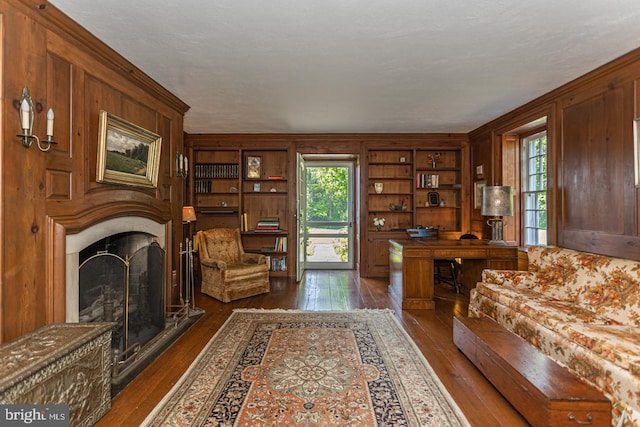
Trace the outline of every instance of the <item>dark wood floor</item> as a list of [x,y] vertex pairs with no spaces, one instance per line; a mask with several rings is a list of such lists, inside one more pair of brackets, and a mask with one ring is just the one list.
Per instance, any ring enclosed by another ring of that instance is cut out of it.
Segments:
[[112,408],[96,425],[105,427],[138,425],[178,380],[206,344],[229,316],[234,308],[280,308],[310,310],[345,310],[361,308],[393,309],[401,323],[420,349],[473,426],[527,426],[526,422],[476,369],[457,348],[452,341],[453,316],[467,316],[468,295],[458,295],[447,285],[437,286],[436,310],[403,310],[391,297],[387,289],[387,281],[361,278],[353,271],[307,271],[301,283],[281,278],[271,279],[271,293],[224,304],[196,291],[196,304],[207,313],[163,354],[112,400]]

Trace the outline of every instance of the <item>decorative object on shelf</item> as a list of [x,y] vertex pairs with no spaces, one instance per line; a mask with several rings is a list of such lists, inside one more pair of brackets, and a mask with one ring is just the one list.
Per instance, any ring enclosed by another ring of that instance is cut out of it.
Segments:
[[[19,110],[20,124],[23,133],[15,135],[22,139],[22,144],[28,149],[35,139],[39,150],[45,152],[50,150],[52,144],[57,144],[53,139],[54,112],[51,108],[47,111],[46,120],[46,138],[43,142],[47,144],[46,146],[42,145],[39,137],[33,134],[33,123],[35,114],[32,99],[30,96],[27,86],[24,86],[20,100],[14,101],[14,106]],[[39,102],[36,106],[39,113],[43,108]]]
[[490,244],[506,244],[503,239],[503,229],[504,221],[501,216],[513,216],[513,189],[509,186],[485,186],[483,189],[481,215],[486,216],[494,216],[486,222],[492,227],[492,236]]
[[429,192],[427,196],[428,198],[428,205],[434,207],[434,206],[438,206],[440,202],[440,197],[438,192]]
[[445,200],[440,200],[440,202],[439,206],[442,207],[446,207],[446,203]]
[[434,154],[429,154],[427,157],[430,163],[432,168],[436,168],[437,166],[438,159],[440,158],[441,153],[432,153]]
[[477,181],[475,182],[474,183],[474,209],[482,209],[483,189],[486,185],[486,181]]
[[407,206],[402,204],[399,205],[391,203],[389,206],[390,210],[393,211],[405,211],[407,210]]
[[377,183],[374,183],[374,189],[377,194],[381,194],[383,192],[384,184],[379,182],[375,182]]
[[180,177],[186,178],[188,175],[189,166],[188,165],[188,161],[187,157],[178,151],[176,151],[176,175]]
[[260,156],[246,156],[246,179],[261,179],[262,161]]
[[100,111],[97,171],[97,182],[120,184],[145,187],[157,187],[160,161],[160,154],[162,138],[158,135],[110,114],[105,111]]
[[476,166],[476,177],[477,179],[481,179],[484,177],[483,168],[483,164],[481,164]]
[[399,159],[400,163],[404,163],[406,162],[406,158],[405,156],[401,156]]
[[277,191],[277,189],[275,187],[271,187],[269,191],[272,193],[278,192]]
[[373,220],[373,224],[376,230],[377,231],[381,231],[384,226],[386,219],[383,217],[375,217]]
[[256,192],[260,192],[261,190],[261,184],[259,183],[254,183],[253,186],[253,191]]

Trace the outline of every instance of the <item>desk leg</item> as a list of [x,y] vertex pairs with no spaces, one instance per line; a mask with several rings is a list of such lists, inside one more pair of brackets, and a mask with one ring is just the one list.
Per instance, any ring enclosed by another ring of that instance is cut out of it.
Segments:
[[402,262],[403,280],[403,290],[402,309],[435,309],[434,294],[434,263],[432,258],[416,257],[412,257],[405,254]]

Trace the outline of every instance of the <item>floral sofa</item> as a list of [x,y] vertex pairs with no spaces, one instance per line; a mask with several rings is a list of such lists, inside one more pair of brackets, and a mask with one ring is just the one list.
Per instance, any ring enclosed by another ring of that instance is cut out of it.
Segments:
[[550,357],[601,390],[612,401],[614,426],[640,426],[640,262],[555,247],[530,247],[528,251],[529,271],[484,270],[481,282],[471,291],[469,315],[473,317],[488,316],[528,341]]

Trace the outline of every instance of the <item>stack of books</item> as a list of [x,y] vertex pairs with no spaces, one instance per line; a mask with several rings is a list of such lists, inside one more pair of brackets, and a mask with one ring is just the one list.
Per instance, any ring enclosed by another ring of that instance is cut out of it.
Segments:
[[283,230],[281,230],[278,217],[265,217],[259,219],[254,231],[257,232],[279,232]]

